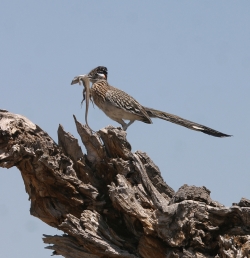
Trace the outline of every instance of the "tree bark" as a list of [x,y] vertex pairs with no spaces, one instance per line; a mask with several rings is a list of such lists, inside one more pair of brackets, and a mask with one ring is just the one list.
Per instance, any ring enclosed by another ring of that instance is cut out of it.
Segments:
[[4,168],[17,167],[21,172],[31,203],[30,213],[49,225],[65,232],[62,236],[52,236],[44,235],[44,242],[51,245],[46,248],[54,250],[53,253],[69,258],[124,257],[128,258],[137,257],[149,258],[154,257],[250,257],[250,201],[242,198],[240,202],[230,207],[226,207],[210,198],[210,191],[205,187],[199,187],[184,185],[175,193],[173,189],[165,183],[158,168],[152,161],[147,154],[139,151],[132,153],[130,145],[126,139],[126,132],[120,129],[109,126],[94,133],[87,127],[78,122],[74,116],[77,130],[88,153],[83,153],[77,139],[69,133],[65,132],[60,124],[58,130],[58,144],[56,144],[46,132],[23,116],[11,113],[5,110],[0,110],[0,166]]

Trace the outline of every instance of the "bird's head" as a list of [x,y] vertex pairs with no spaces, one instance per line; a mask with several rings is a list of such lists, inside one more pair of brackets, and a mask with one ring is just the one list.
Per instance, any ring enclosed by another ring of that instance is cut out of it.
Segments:
[[94,83],[99,80],[107,80],[108,74],[108,69],[106,67],[102,66],[99,66],[95,68],[90,71],[88,75],[89,80],[93,83]]

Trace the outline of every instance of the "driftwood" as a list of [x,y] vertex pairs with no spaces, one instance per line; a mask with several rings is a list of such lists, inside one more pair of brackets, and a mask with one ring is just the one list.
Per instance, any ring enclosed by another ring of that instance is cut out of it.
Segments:
[[162,179],[159,169],[145,153],[138,151],[132,154],[130,145],[126,139],[126,134],[123,130],[109,126],[95,133],[91,132],[89,128],[81,124],[75,119],[77,130],[88,153],[83,153],[76,139],[60,125],[58,129],[58,145],[54,142],[46,132],[23,116],[10,113],[4,110],[0,110],[0,166],[4,168],[17,167],[21,172],[31,203],[30,213],[48,224],[65,232],[62,236],[52,236],[44,235],[43,241],[50,245],[46,248],[54,250],[53,254],[58,254],[70,258],[86,257],[90,258],[105,257],[143,257],[147,258],[156,257],[250,257],[250,200],[244,199],[228,208],[211,199],[208,188],[184,185],[176,193]]

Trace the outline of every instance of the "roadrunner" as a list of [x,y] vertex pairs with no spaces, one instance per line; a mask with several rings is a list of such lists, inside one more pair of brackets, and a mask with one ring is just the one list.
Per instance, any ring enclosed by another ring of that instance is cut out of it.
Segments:
[[[99,108],[109,117],[113,120],[117,122],[122,126],[123,130],[125,130],[136,120],[141,121],[145,123],[152,124],[151,118],[158,118],[183,126],[188,128],[192,130],[203,132],[203,133],[217,137],[227,137],[232,136],[220,132],[200,124],[195,123],[172,114],[150,108],[143,106],[137,101],[132,97],[123,91],[114,87],[109,84],[107,80],[108,74],[108,69],[103,66],[99,66],[94,69],[90,71],[87,77],[92,84],[90,91],[90,97]],[[78,83],[80,76],[78,76],[73,79],[72,84]],[[129,120],[129,122],[125,124],[124,120]]]

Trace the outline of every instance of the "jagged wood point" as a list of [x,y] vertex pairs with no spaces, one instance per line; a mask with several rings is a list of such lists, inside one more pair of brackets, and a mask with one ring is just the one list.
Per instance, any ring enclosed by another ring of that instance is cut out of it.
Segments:
[[0,110],[0,167],[9,168],[15,166],[20,170],[31,204],[30,213],[52,227],[62,230],[66,234],[52,236],[44,235],[43,242],[49,244],[46,248],[53,250],[53,255],[61,255],[68,258],[124,257],[128,258],[137,257],[149,258],[154,257],[224,257],[250,257],[250,201],[244,198],[230,207],[226,207],[210,198],[210,191],[205,187],[199,187],[184,185],[176,192],[165,183],[158,168],[152,161],[147,154],[139,151],[132,153],[130,144],[126,139],[126,131],[110,126],[93,133],[89,127],[83,125],[74,117],[77,130],[86,149],[87,153],[83,153],[77,139],[59,125],[58,132],[58,144],[56,144],[46,132],[23,116],[11,113],[5,110]]

